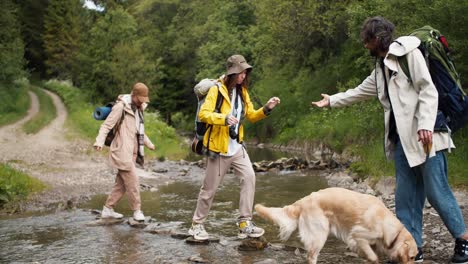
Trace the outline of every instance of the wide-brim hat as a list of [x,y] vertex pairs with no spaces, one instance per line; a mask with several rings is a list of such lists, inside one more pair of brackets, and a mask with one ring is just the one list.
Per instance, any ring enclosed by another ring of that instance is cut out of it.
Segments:
[[227,70],[226,75],[237,74],[238,74],[248,69],[252,69],[252,66],[247,63],[245,59],[242,55],[233,55],[227,59]]
[[149,90],[147,86],[145,84],[141,83],[136,83],[133,87],[132,91],[132,95],[137,96],[138,100],[143,103],[148,103],[149,101]]

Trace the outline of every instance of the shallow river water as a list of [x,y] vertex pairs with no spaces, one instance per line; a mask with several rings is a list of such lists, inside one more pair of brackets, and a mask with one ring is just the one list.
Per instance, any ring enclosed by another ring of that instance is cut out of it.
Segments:
[[[74,210],[44,214],[0,219],[0,263],[192,263],[203,260],[209,263],[306,263],[305,254],[294,248],[302,246],[295,233],[287,242],[283,243],[277,238],[278,228],[254,215],[254,221],[266,230],[265,237],[273,246],[259,251],[238,251],[237,229],[235,224],[238,213],[239,187],[237,178],[232,174],[227,174],[215,197],[215,201],[205,227],[209,233],[220,238],[220,242],[206,245],[189,245],[182,239],[173,238],[167,234],[154,234],[138,228],[131,227],[126,223],[109,226],[88,226],[95,221],[96,216],[91,213],[92,209],[101,209],[106,198],[105,194],[95,196],[87,203]],[[199,189],[202,175],[197,180],[189,179],[177,181],[160,187],[154,192],[142,192],[142,211],[163,227],[169,227],[184,233],[189,228]],[[312,171],[304,172],[287,172],[257,174],[255,202],[271,206],[285,206],[315,191],[326,187],[326,181]],[[322,263],[364,263],[360,260],[351,254],[345,254],[345,245],[335,239],[330,238],[318,259]],[[127,216],[132,215],[125,197],[115,209]],[[282,245],[292,246],[285,249]]]

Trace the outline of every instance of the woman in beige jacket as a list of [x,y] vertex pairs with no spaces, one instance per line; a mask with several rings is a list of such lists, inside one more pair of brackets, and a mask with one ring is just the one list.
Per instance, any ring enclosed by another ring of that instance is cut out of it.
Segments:
[[116,213],[113,209],[116,203],[127,193],[131,209],[134,211],[133,218],[138,221],[144,221],[144,216],[141,210],[141,204],[139,188],[139,180],[136,174],[135,162],[143,166],[144,160],[144,145],[153,151],[155,147],[144,132],[144,124],[143,111],[146,107],[149,101],[148,92],[148,87],[142,83],[136,83],[133,87],[131,94],[119,95],[115,105],[112,107],[112,111],[101,126],[94,147],[97,151],[101,151],[108,133],[121,122],[120,126],[110,146],[109,160],[112,166],[118,170],[115,183],[111,192],[103,208],[101,218],[123,218],[122,214]]

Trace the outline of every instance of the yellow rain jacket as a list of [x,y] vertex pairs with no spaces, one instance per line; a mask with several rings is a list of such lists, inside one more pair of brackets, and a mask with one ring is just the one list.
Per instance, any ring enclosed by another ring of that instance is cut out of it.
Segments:
[[[226,154],[228,150],[229,138],[229,127],[226,123],[226,117],[231,111],[232,107],[227,88],[221,80],[220,96],[223,96],[223,101],[221,106],[220,113],[214,113],[218,94],[218,87],[216,86],[211,87],[206,97],[205,101],[201,107],[199,113],[199,117],[200,121],[204,122],[208,125],[214,125],[210,128],[208,128],[204,136],[203,145],[207,148],[209,140],[209,150],[218,153]],[[244,104],[244,108],[243,112],[246,119],[253,123],[265,118],[267,115],[262,107],[256,110],[252,103],[246,87],[242,87],[242,97]],[[244,134],[242,124],[239,125],[239,143],[242,143]]]

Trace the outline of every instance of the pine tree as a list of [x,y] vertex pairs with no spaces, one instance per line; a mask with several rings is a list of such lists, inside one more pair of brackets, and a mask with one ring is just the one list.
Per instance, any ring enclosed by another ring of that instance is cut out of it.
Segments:
[[44,26],[45,30],[43,35],[44,47],[46,55],[46,60],[47,72],[50,76],[57,77],[60,79],[70,79],[72,76],[72,71],[73,65],[76,60],[77,52],[79,48],[80,30],[80,11],[83,9],[79,0],[50,0],[44,19]]
[[23,69],[24,63],[24,45],[21,36],[19,23],[17,17],[17,6],[10,0],[2,0],[0,6],[2,13],[0,17],[0,83],[8,83],[24,75],[25,73]]

